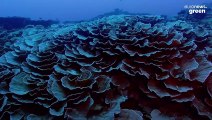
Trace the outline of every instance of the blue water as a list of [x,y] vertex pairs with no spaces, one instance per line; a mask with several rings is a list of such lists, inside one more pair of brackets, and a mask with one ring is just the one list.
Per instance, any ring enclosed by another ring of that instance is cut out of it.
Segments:
[[211,0],[1,0],[0,3],[0,17],[16,16],[27,17],[34,19],[46,19],[63,20],[61,21],[68,20],[74,20],[72,21],[80,20],[84,20],[92,18],[98,15],[106,13],[112,11],[117,8],[118,8],[122,10],[134,13],[141,13],[160,14],[172,16],[174,16],[181,10],[185,8],[182,8],[186,5],[200,4],[205,3],[212,2]]

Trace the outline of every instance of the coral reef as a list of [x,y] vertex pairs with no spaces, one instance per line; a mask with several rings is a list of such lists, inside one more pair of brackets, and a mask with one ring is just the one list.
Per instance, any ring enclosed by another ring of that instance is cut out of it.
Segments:
[[166,119],[212,119],[212,48],[212,31],[203,27],[193,25],[181,20],[168,22],[164,17],[151,15],[114,15],[87,22],[82,22],[74,24],[54,25],[48,28],[37,26],[28,27],[15,31],[1,31],[0,36],[0,71],[0,119],[59,119],[82,120],[108,120],[112,119],[119,120]]

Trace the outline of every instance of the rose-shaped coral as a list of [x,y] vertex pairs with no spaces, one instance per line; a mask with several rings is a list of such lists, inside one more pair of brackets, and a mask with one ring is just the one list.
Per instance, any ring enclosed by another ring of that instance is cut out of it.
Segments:
[[116,16],[111,16],[92,21],[73,24],[61,25],[55,25],[45,29],[41,26],[37,26],[20,30],[18,35],[14,36],[12,41],[9,45],[10,49],[5,51],[0,58],[1,71],[0,74],[2,91],[0,93],[0,111],[2,114],[1,118],[32,119],[70,119],[79,120],[89,119],[93,120],[110,119],[154,119],[158,118],[171,119],[211,119],[211,73],[212,69],[211,56],[211,30],[205,28],[201,26],[194,26],[184,21],[176,21],[166,22],[169,21],[160,16],[146,15],[139,16],[125,15],[118,15]]

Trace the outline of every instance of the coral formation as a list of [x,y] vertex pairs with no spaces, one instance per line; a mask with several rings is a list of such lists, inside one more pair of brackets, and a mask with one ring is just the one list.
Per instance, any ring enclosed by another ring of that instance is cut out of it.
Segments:
[[56,25],[46,28],[39,26],[33,26],[11,32],[3,31],[0,34],[1,38],[0,55],[0,118],[3,119],[47,119],[100,120],[102,119],[107,120],[114,119],[118,120],[167,119],[212,119],[212,61],[212,31],[199,26],[194,26],[182,20],[166,22],[168,21],[161,16],[145,15],[115,15],[87,22],[82,22],[74,24]]

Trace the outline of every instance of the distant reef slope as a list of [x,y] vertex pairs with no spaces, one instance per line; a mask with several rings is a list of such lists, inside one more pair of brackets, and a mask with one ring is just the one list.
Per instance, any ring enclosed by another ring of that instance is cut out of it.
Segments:
[[176,119],[180,120],[185,119],[212,120],[212,36],[211,23],[207,26],[190,24],[190,22],[179,20],[168,20],[162,16],[146,15],[114,15],[90,21],[71,24],[56,24],[46,28],[43,26],[30,26],[14,31],[10,31],[2,29],[0,33],[0,119],[5,120],[12,119],[19,120],[23,119],[30,120],[61,120],[65,119],[72,120],[151,120],[165,120]]
[[31,20],[30,18],[18,17],[0,17],[0,28],[2,28],[8,30],[18,29],[26,27],[28,25],[41,25],[45,27],[48,27],[52,25],[53,24],[57,24],[58,22],[59,21],[49,20]]

